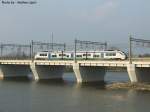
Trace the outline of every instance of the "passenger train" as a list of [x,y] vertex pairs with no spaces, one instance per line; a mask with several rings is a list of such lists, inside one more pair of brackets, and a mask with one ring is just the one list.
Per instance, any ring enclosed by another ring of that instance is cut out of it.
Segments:
[[[105,50],[103,51],[77,51],[76,53],[76,59],[82,60],[83,58],[83,60],[92,59],[116,59],[125,60],[127,57],[125,53],[119,50]],[[38,60],[52,60],[63,59],[70,60],[74,59],[75,55],[75,53],[72,51],[52,51],[54,52],[47,51],[43,51],[41,52],[37,52],[35,56],[35,59]]]

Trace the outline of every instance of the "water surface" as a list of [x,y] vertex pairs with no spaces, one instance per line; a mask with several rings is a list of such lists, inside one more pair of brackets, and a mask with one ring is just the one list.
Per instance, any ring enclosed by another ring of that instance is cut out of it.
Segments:
[[[150,92],[146,91],[124,90],[107,90],[103,88],[102,88],[100,84],[93,84],[87,85],[89,84],[80,85],[75,82],[75,78],[73,73],[66,73],[64,76],[64,81],[49,81],[51,80],[43,81],[35,82],[35,81],[23,79],[18,79],[6,80],[0,81],[0,112],[149,112],[150,110]],[[129,79],[127,73],[121,72],[108,72],[105,78],[106,83],[119,82],[117,81],[123,82],[121,81],[125,82],[129,81]]]

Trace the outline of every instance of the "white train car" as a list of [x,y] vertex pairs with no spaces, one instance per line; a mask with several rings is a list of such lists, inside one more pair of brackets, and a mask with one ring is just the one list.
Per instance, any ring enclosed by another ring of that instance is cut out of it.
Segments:
[[34,57],[36,60],[49,60],[51,56],[50,57],[50,52],[46,51],[41,51],[43,52],[37,52]]
[[53,60],[66,59],[73,59],[74,57],[73,52],[69,52],[57,51],[51,52],[47,51],[43,51],[41,52],[37,52],[34,57],[36,60]]
[[[76,59],[93,59],[94,52],[92,51],[77,51],[76,54]],[[74,55],[75,57],[75,54]]]
[[[76,54],[76,59],[82,60],[93,59],[119,59],[123,60],[126,59],[126,54],[121,51],[117,50],[108,50],[104,51],[77,51]],[[64,59],[69,60],[74,59],[75,55],[75,53],[71,51],[69,52],[68,50],[67,52],[61,51],[47,52],[49,51],[45,52],[39,52],[35,55],[35,59],[51,60],[55,60]]]
[[121,51],[117,50],[113,50],[111,51],[107,51],[101,52],[101,58],[108,59],[118,59],[125,60],[127,58],[125,53]]
[[80,51],[76,53],[76,59],[119,59],[123,60],[126,59],[126,54],[121,51],[117,50],[108,50],[106,51],[87,51],[89,52],[85,51]]
[[51,53],[50,56],[51,54],[51,59],[73,59],[73,52],[66,52],[62,51],[59,51],[55,52],[51,52]]

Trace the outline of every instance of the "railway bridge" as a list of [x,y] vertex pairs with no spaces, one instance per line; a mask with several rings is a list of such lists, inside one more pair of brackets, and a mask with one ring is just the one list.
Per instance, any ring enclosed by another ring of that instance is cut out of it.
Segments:
[[[74,60],[63,60],[63,58],[60,60],[34,60],[34,57],[37,52],[42,50],[45,49],[55,51],[53,47],[58,47],[63,48],[62,51],[62,55],[64,50],[65,52],[66,50],[66,44],[50,43],[41,42],[35,41],[32,40],[30,44],[26,45],[14,44],[0,44],[0,76],[2,79],[6,77],[18,77],[27,76],[31,71],[35,80],[46,79],[53,79],[62,78],[62,76],[66,67],[67,66],[68,66],[72,67],[76,77],[78,83],[87,82],[100,81],[104,81],[104,77],[108,68],[111,67],[115,67],[115,69],[121,68],[125,68],[128,73],[130,81],[133,82],[150,82],[150,59],[146,58],[135,58],[133,54],[133,45],[141,45],[145,47],[149,47],[150,45],[150,40],[146,40],[133,38],[130,35],[129,42],[128,59],[126,60],[78,60],[76,57],[77,50],[83,49],[84,50],[88,51],[90,46],[92,50],[98,47],[98,50],[100,46],[101,47],[106,51],[108,46],[107,43],[106,43],[86,41],[82,41],[75,39],[74,46],[74,56],[75,54]],[[12,60],[11,61],[12,57],[17,58],[16,60]],[[25,60],[20,60],[22,59],[27,59]],[[77,48],[80,46],[80,49]],[[15,53],[15,49],[17,50]]]
[[107,68],[110,67],[114,67],[117,69],[121,67],[122,69],[122,67],[126,69],[128,73],[130,81],[134,83],[135,82],[150,82],[150,60],[148,59],[140,59],[140,58],[132,61],[132,63],[131,64],[129,60],[79,60],[76,61],[72,60],[26,60],[0,60],[0,75],[1,79],[8,77],[18,77],[27,76],[31,71],[33,75],[33,77],[35,80],[46,79],[57,79],[62,78],[62,76],[64,72],[66,66],[68,66],[72,67],[76,77],[78,83],[86,82],[103,81],[104,81],[104,77],[106,73]]

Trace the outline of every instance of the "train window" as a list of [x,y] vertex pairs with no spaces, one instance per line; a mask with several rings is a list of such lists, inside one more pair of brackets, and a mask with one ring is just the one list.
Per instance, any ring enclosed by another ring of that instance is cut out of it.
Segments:
[[110,56],[110,53],[106,53],[106,56]]
[[47,54],[40,54],[40,56],[47,56]]
[[83,56],[86,56],[86,54],[83,54]]
[[82,55],[76,55],[76,57],[82,57]]
[[116,53],[106,53],[106,56],[116,56]]
[[116,56],[116,53],[112,53],[112,56]]
[[91,54],[87,54],[87,56],[91,56]]
[[59,54],[59,56],[62,56],[62,54]]
[[121,55],[124,55],[124,53],[120,52]]
[[59,54],[59,56],[66,56],[66,54]]
[[83,56],[91,56],[91,54],[83,54]]
[[52,57],[57,57],[57,55],[52,55]]
[[99,57],[99,55],[93,55],[93,57]]

